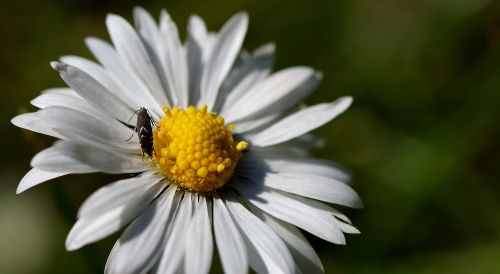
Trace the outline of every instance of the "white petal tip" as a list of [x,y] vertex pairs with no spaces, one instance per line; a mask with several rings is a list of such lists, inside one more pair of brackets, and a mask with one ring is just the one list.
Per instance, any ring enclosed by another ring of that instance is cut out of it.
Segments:
[[20,194],[26,190],[27,189],[26,187],[21,185],[22,184],[19,184],[16,190],[16,194]]
[[351,234],[356,234],[357,235],[362,233],[356,228],[354,228],[352,232],[348,233]]
[[161,20],[171,21],[172,20],[170,15],[167,11],[166,9],[162,9],[160,14]]
[[145,9],[140,6],[135,6],[133,9],[134,16],[135,15],[141,13],[146,13],[147,11]]
[[192,30],[197,29],[202,29],[204,33],[205,31],[206,33],[206,28],[205,23],[201,17],[196,14],[191,14],[188,21],[188,29]]
[[66,252],[67,251],[72,251],[76,249],[72,249],[71,245],[69,244],[71,243],[66,242],[65,245]]
[[294,74],[291,74],[295,76],[298,77],[302,77],[307,78],[315,75],[316,71],[312,68],[307,66],[297,66],[286,69],[288,71]]
[[84,39],[85,44],[89,47],[94,44],[98,43],[100,40],[100,39],[95,37],[89,36]]
[[235,25],[241,27],[246,30],[248,26],[248,20],[249,22],[248,15],[246,12],[245,12],[239,12],[233,16],[228,20],[228,24],[230,22],[231,25]]
[[193,22],[194,24],[194,22],[198,23],[202,23],[203,21],[201,17],[199,15],[195,14],[191,14],[189,18],[189,22]]
[[345,96],[340,98],[338,98],[342,100],[342,104],[346,105],[346,109],[347,108],[352,104],[353,100],[354,99],[350,96]]
[[331,242],[338,245],[344,245],[345,247],[346,243],[346,240],[343,232],[342,231],[338,238]]
[[118,20],[122,17],[118,15],[113,13],[108,13],[106,16],[106,20],[117,20],[118,18]]
[[351,189],[351,198],[346,203],[340,204],[351,208],[357,209],[361,209],[365,206],[364,205],[361,199],[361,198],[355,191]]
[[359,196],[358,196],[355,203],[354,202],[353,208],[361,209],[362,208],[366,205],[363,204],[363,202]]
[[121,16],[111,13],[110,13],[108,14],[107,15],[105,21],[108,28],[108,29],[110,28],[112,24],[116,24],[121,23],[126,20],[121,17]]
[[268,43],[263,45],[255,50],[253,53],[256,56],[272,56],[275,52],[276,46],[274,42],[270,42]]
[[[19,184],[18,185],[16,190],[16,194],[19,194],[36,185],[38,184],[30,184],[28,179],[27,181],[26,178],[27,177],[29,177],[29,175],[24,177],[23,178]],[[29,171],[28,175],[30,173]]]
[[266,51],[267,49],[268,53],[273,54],[274,54],[274,53],[276,49],[276,44],[273,42],[268,42],[270,43],[266,44]]
[[10,121],[12,124],[18,127],[22,127],[20,125],[22,124],[20,123],[22,118],[19,117],[20,115],[17,116],[12,118]]
[[70,232],[67,238],[65,243],[65,247],[67,251],[74,251],[81,248],[83,245],[80,243],[74,240],[72,236],[72,233]]
[[247,12],[246,11],[243,11],[239,12],[234,16],[241,20],[246,20],[244,21],[248,22],[248,17],[249,17]]
[[56,61],[51,61],[53,62],[50,62],[51,67],[55,70],[60,72],[65,70],[67,67],[68,66],[60,62]]
[[353,208],[360,209],[362,209],[364,206],[363,202],[359,199],[359,201],[355,204]]
[[71,243],[66,243],[65,247],[67,251],[71,252],[72,251],[79,250],[77,249],[81,248],[81,246],[75,245]]

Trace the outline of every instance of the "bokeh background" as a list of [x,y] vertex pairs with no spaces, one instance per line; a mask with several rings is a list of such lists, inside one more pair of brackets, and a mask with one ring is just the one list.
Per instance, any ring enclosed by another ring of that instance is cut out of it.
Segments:
[[[52,143],[52,139],[18,129],[8,121],[18,113],[36,110],[29,103],[42,89],[64,85],[48,62],[69,54],[91,57],[82,40],[88,35],[108,39],[104,21],[106,13],[113,12],[131,19],[132,8],[139,4],[157,16],[164,6],[177,23],[184,38],[188,16],[195,12],[205,19],[210,29],[215,30],[236,11],[247,10],[250,16],[250,26],[245,45],[249,50],[272,40],[277,44],[276,69],[297,65],[309,65],[323,72],[324,80],[318,89],[305,103],[310,104],[351,94],[355,99],[354,104],[345,114],[315,133],[329,140],[324,148],[313,153],[340,162],[352,171],[356,189],[364,199],[365,208],[359,211],[344,209],[361,231],[361,235],[348,236],[348,246],[334,246],[310,236],[328,273],[500,273],[500,27],[500,1],[484,0],[390,0],[258,1],[254,0],[226,1],[146,1],[138,3],[127,0],[103,1],[1,1],[0,6],[0,85],[1,91],[0,224],[0,273],[101,273],[108,253],[117,235],[75,252],[65,252],[64,240],[75,219],[77,208],[90,193],[116,177],[101,174],[70,176],[45,183],[20,195],[15,194],[17,183],[28,170],[31,157],[38,151]],[[214,263],[214,273],[221,268]]]

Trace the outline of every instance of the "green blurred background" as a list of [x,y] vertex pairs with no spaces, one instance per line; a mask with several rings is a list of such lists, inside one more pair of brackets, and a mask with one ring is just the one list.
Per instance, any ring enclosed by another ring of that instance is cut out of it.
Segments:
[[100,273],[116,235],[76,252],[65,252],[64,240],[75,219],[77,208],[88,195],[99,187],[117,178],[106,175],[72,175],[43,184],[20,195],[14,195],[17,184],[28,169],[31,157],[54,140],[24,131],[11,125],[9,120],[18,113],[35,110],[28,102],[43,89],[64,84],[49,66],[49,61],[68,54],[91,57],[83,42],[85,36],[96,36],[108,39],[104,22],[105,15],[111,11],[131,19],[132,8],[139,4],[157,16],[162,7],[166,8],[177,23],[183,36],[188,16],[194,12],[203,17],[210,29],[215,30],[236,11],[247,10],[250,16],[250,26],[245,45],[249,50],[269,41],[277,43],[277,69],[297,65],[308,65],[322,71],[326,77],[317,92],[305,101],[309,104],[334,99],[343,95],[353,95],[355,104],[338,119],[315,132],[328,140],[326,148],[314,152],[319,156],[338,161],[352,170],[356,189],[364,199],[365,209],[358,211],[344,209],[361,231],[362,235],[348,236],[348,246],[334,246],[310,236],[328,273],[500,273],[500,121],[500,1],[480,0],[445,0],[259,1],[251,0],[229,1],[146,1],[139,3],[128,1],[2,1],[0,5],[0,65],[2,154],[0,168],[0,273]]

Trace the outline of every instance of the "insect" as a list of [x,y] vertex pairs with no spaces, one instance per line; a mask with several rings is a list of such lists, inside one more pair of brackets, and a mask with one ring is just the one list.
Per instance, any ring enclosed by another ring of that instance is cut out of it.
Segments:
[[153,135],[152,126],[155,122],[147,109],[142,107],[133,114],[137,114],[137,121],[134,130],[138,135],[140,144],[141,144],[141,149],[144,157],[145,154],[151,157],[154,151],[153,146]]

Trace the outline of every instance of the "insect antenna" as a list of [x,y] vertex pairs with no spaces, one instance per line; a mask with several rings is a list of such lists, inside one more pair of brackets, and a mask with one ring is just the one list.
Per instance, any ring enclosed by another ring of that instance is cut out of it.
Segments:
[[[133,118],[141,109],[137,109],[139,110],[134,111],[132,115],[128,121],[127,124],[128,126],[130,123],[130,122]],[[131,140],[133,137],[135,133],[136,131],[137,133],[137,125],[135,125],[134,128],[134,133],[132,133],[132,135],[127,139],[125,140],[127,141]],[[151,116],[149,113],[149,112],[148,110],[148,114]]]
[[134,111],[132,115],[128,121],[127,124],[130,124],[130,122],[132,119],[141,109]]

